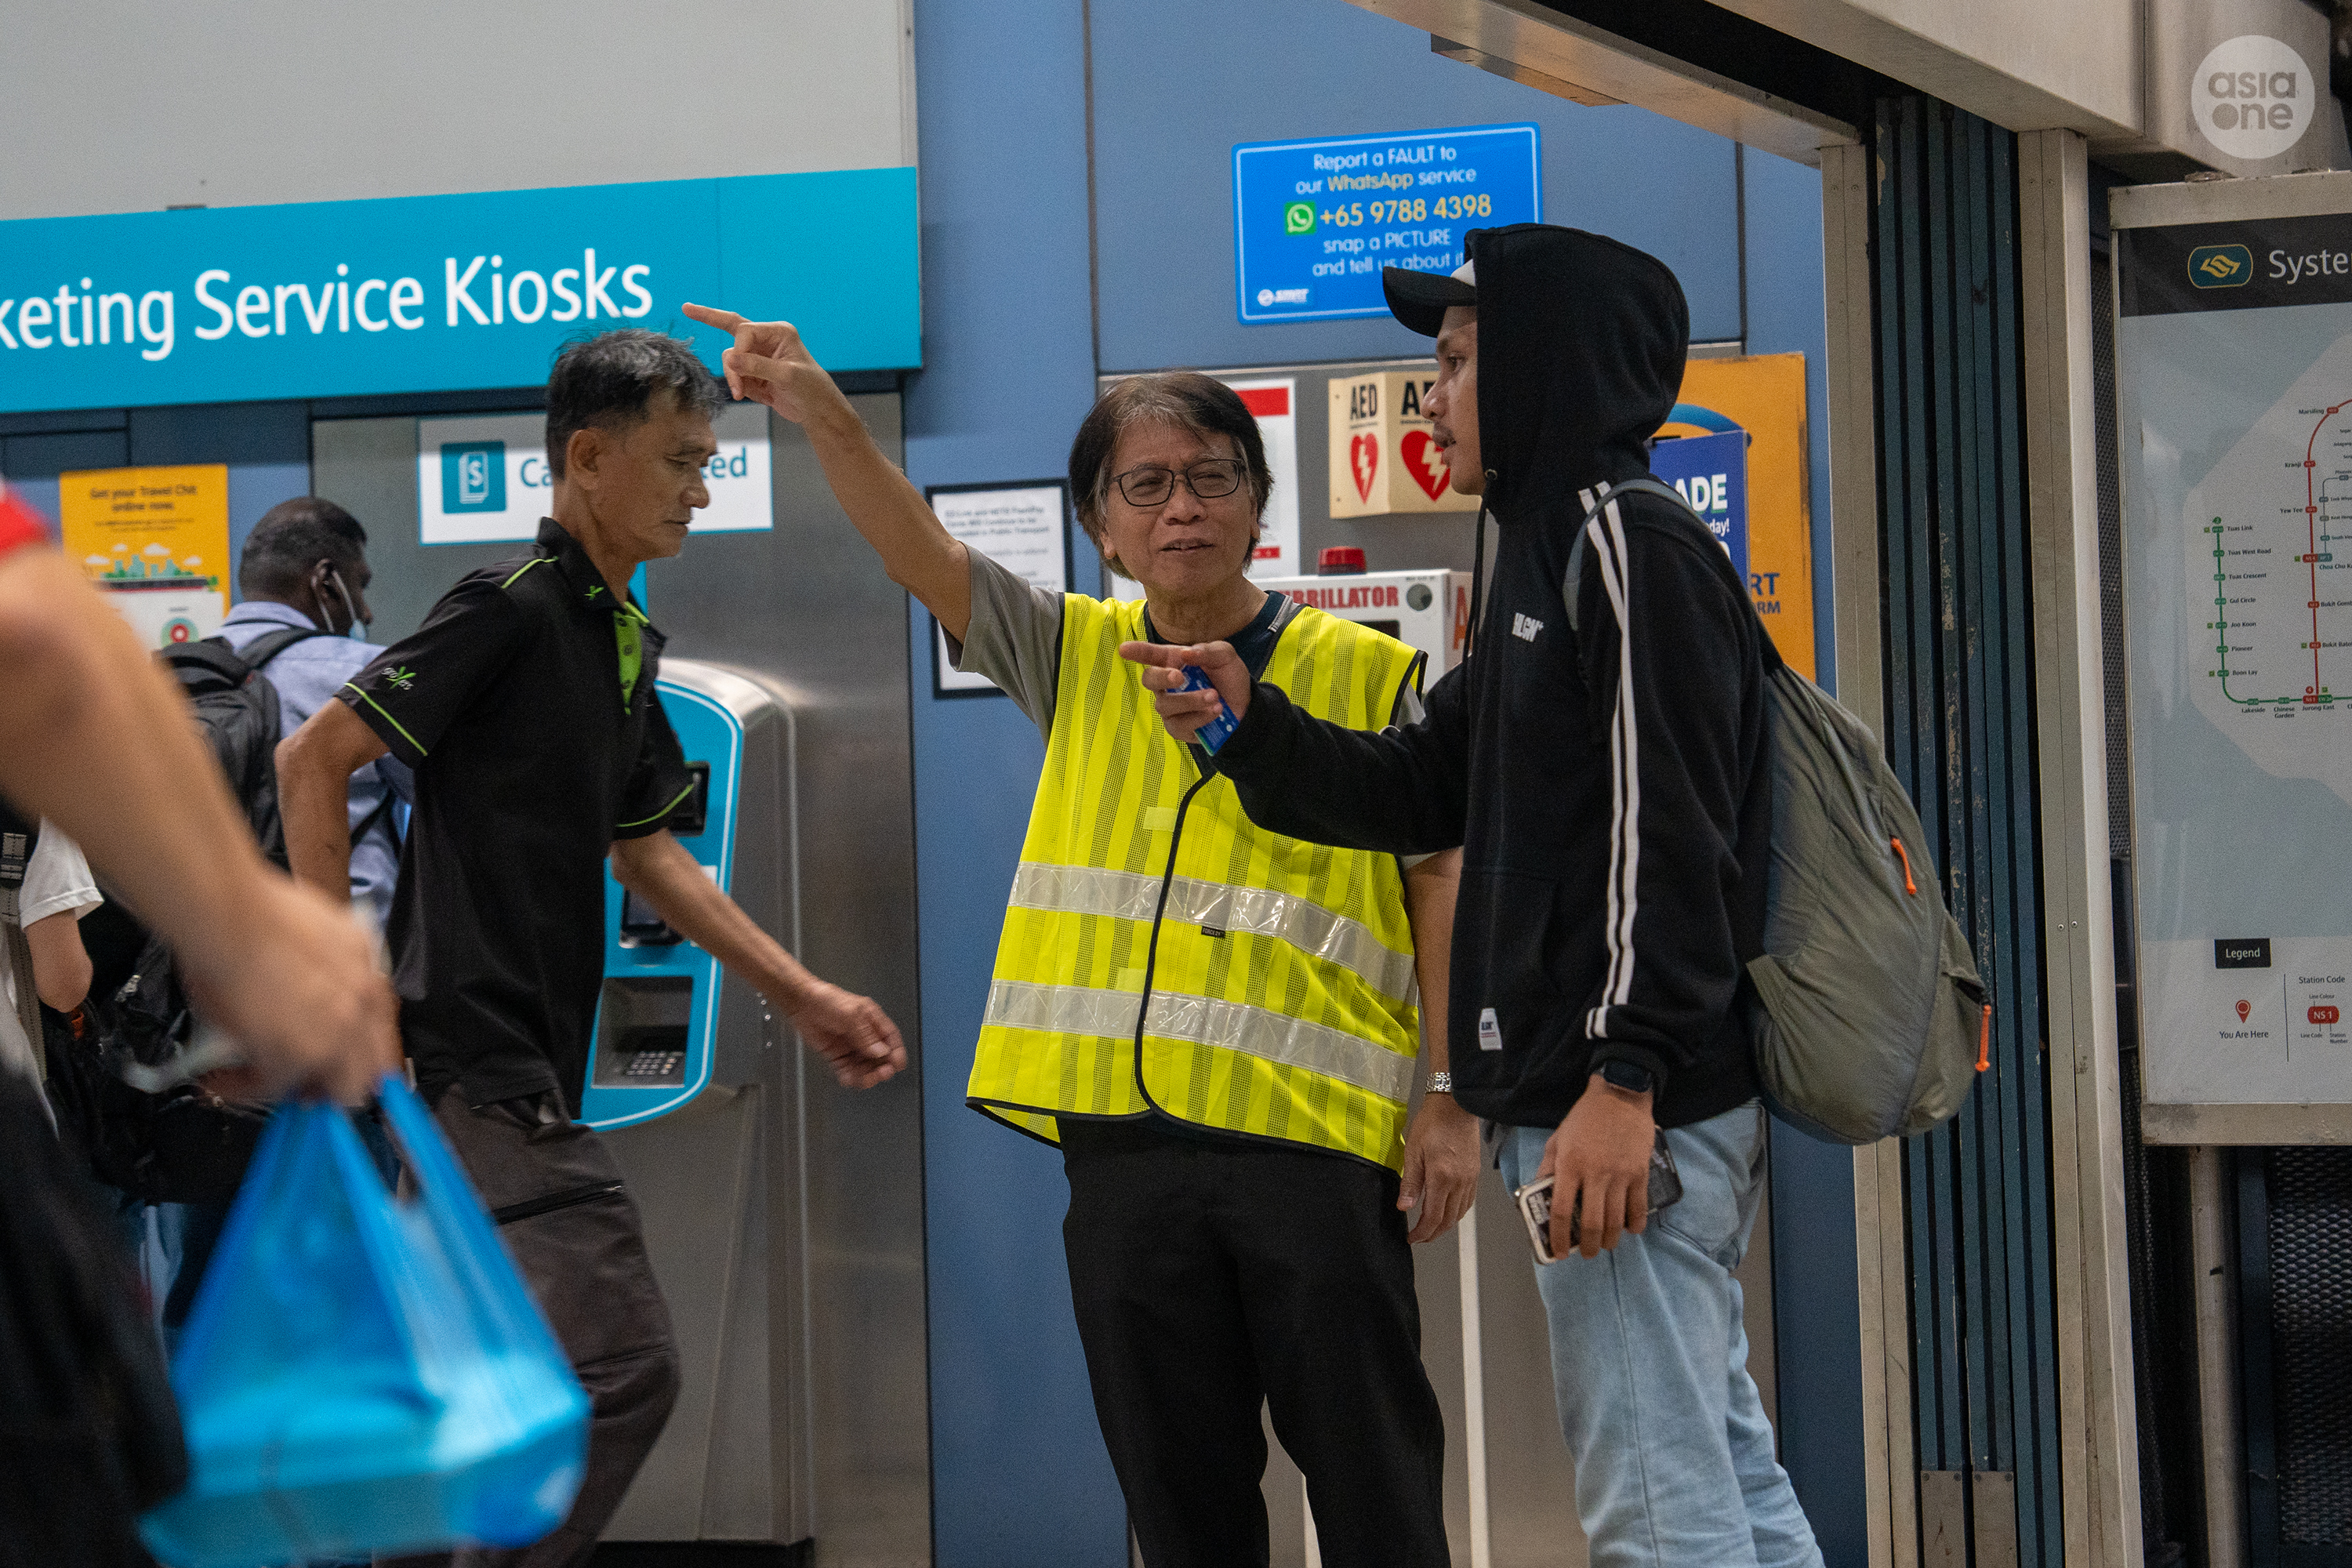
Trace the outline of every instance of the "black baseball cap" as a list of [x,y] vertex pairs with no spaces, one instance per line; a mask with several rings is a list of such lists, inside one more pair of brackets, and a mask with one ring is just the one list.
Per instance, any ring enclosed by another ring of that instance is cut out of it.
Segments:
[[1449,275],[1390,267],[1382,268],[1382,285],[1386,301],[1393,316],[1407,328],[1424,336],[1435,337],[1441,331],[1445,310],[1454,307],[1475,307],[1475,261],[1467,261]]

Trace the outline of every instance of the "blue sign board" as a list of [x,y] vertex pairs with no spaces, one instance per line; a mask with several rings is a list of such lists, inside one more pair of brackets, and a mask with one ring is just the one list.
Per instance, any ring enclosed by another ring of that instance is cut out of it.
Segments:
[[1735,427],[1718,433],[1659,440],[1651,452],[1651,467],[1655,477],[1674,486],[1727,550],[1743,584],[1748,580],[1748,511],[1747,458],[1748,433]]
[[831,370],[912,368],[920,363],[916,171],[896,168],[0,222],[0,411],[133,406],[524,386],[541,383],[563,342],[602,330],[642,325],[693,337],[713,365],[726,342],[678,313],[688,300],[793,321]]
[[1235,253],[1240,320],[1249,324],[1385,315],[1380,272],[1384,266],[1447,273],[1463,264],[1463,237],[1468,230],[1541,220],[1539,127],[1525,123],[1319,140],[1240,144],[1234,148]]

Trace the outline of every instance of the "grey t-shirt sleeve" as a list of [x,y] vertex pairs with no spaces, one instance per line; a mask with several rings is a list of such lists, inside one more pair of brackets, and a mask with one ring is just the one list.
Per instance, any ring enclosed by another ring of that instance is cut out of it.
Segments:
[[1010,696],[1044,734],[1050,736],[1057,685],[1064,596],[1037,586],[977,550],[970,550],[971,620],[963,641],[947,637],[948,649],[957,670],[984,675]]

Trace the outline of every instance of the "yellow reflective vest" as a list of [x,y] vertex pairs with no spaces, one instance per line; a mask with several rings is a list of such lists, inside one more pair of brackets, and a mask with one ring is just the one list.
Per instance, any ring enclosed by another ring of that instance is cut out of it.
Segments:
[[[1202,773],[1190,750],[1168,737],[1135,666],[1118,658],[1120,642],[1143,638],[1143,605],[1066,596],[1055,710],[1045,760],[1008,908],[967,1098],[977,1109],[1043,1139],[1057,1142],[1057,1115],[1125,1119],[1158,1110],[1197,1125],[1338,1150],[1394,1169],[1401,1166],[1405,1110],[1419,1042],[1413,949],[1398,863],[1392,856],[1312,844],[1259,829],[1244,816],[1230,781]],[[1281,630],[1264,678],[1307,711],[1358,730],[1385,727],[1405,684],[1419,678],[1419,655],[1397,639],[1312,608],[1301,608]]]

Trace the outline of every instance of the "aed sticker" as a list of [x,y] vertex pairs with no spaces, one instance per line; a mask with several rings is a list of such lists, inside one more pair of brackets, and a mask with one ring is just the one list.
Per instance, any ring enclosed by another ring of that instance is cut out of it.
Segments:
[[1391,371],[1333,378],[1328,382],[1328,467],[1330,479],[1328,515],[1338,518],[1475,511],[1479,500],[1454,489],[1444,451],[1435,443],[1433,420],[1423,406],[1434,386],[1434,374],[1414,371]]
[[1496,1011],[1492,1007],[1482,1009],[1478,1026],[1479,1048],[1483,1051],[1498,1051],[1502,1049],[1502,1042]]
[[[554,479],[545,455],[545,416],[535,413],[419,419],[417,461],[420,542],[425,545],[535,540],[541,519],[552,514]],[[747,403],[725,405],[711,422],[718,450],[704,467],[703,480],[710,503],[694,512],[690,533],[761,531],[773,529],[772,459],[766,408]]]

